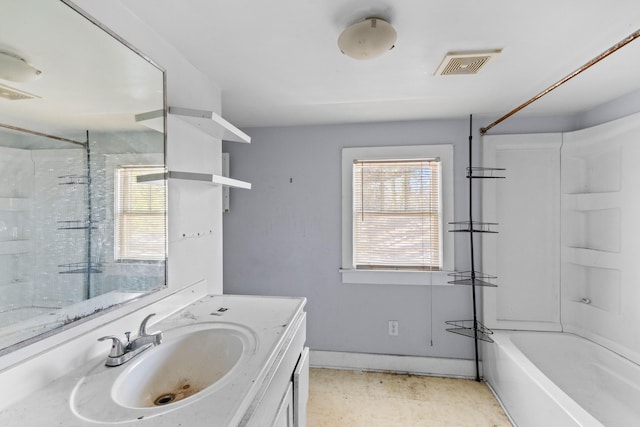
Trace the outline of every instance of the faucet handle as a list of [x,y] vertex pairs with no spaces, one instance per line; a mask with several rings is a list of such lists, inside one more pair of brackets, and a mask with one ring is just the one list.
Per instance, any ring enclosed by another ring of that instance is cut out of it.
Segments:
[[142,321],[140,325],[138,335],[139,337],[146,336],[147,334],[146,329],[146,325],[148,321],[151,317],[155,315],[155,313],[150,313],[152,314],[147,315]]
[[113,340],[112,341],[112,346],[109,355],[109,357],[113,357],[113,358],[122,356],[124,353],[124,351],[122,343],[119,338],[118,338],[114,336],[105,336],[100,338],[99,337],[98,341],[103,341],[109,339]]

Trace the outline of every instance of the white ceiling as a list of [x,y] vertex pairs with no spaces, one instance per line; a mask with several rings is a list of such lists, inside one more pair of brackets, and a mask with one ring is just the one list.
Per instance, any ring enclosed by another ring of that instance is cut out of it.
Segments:
[[[42,76],[37,80],[26,82],[14,82],[0,79],[2,85],[35,95],[34,99],[11,101],[0,97],[0,123],[69,138],[84,140],[85,130],[124,129],[145,129],[135,123],[135,114],[161,109],[163,104],[163,75],[158,69],[59,0],[0,0],[0,9],[6,18],[0,26],[0,51],[6,51],[18,55],[42,71]],[[38,138],[28,143],[22,134],[9,143],[10,136],[3,134],[2,145],[31,148],[39,146]],[[46,147],[66,146],[42,139],[40,144]]]
[[[246,0],[122,0],[122,2],[177,48],[198,68],[218,83],[223,92],[223,115],[239,127],[272,126],[464,117],[470,113],[496,118],[527,100],[640,28],[640,0],[541,0],[528,2],[509,0],[465,0],[447,1],[425,0],[280,0],[268,1]],[[636,40],[605,60],[524,110],[519,115],[571,114],[583,111],[640,88],[640,40]],[[367,61],[356,61],[341,54],[336,43],[339,34],[347,26],[368,16],[379,16],[389,20],[398,32],[396,48],[381,57]],[[435,72],[446,52],[503,48],[503,53],[476,76],[434,76]]]

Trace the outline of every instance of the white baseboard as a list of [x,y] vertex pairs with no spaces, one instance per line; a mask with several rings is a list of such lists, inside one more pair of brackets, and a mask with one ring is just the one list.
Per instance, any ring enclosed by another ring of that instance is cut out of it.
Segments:
[[474,360],[392,355],[358,353],[310,350],[310,367],[323,368],[370,371],[383,371],[387,372],[450,377],[475,378],[475,364]]

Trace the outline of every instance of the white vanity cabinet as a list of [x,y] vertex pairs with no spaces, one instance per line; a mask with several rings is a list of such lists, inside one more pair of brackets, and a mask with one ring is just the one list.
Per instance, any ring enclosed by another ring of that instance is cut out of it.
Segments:
[[292,383],[289,383],[286,390],[285,394],[282,399],[277,410],[274,422],[273,421],[272,427],[292,427],[294,424],[294,418],[293,414],[294,412],[293,389]]
[[300,356],[298,363],[294,372],[293,380],[294,416],[294,425],[300,427],[306,427],[307,411],[306,412],[309,393],[309,348],[306,346]]
[[272,427],[302,427],[306,426],[306,410],[308,397],[309,377],[309,349],[305,347],[301,354],[293,374],[292,381],[289,382],[278,408],[276,414]]
[[239,426],[256,427],[302,427],[306,426],[306,408],[308,396],[309,368],[309,349],[303,346],[306,340],[306,313],[302,313],[300,317],[294,321],[290,341],[280,351],[275,363],[270,369],[252,405]]

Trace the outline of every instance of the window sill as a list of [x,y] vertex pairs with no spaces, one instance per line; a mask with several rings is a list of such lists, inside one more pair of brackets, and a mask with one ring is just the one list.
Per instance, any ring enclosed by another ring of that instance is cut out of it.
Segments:
[[342,283],[357,284],[390,285],[404,285],[427,286],[454,286],[448,283],[452,279],[447,275],[451,272],[445,271],[407,271],[385,270],[367,270],[345,269],[340,269],[342,276]]

